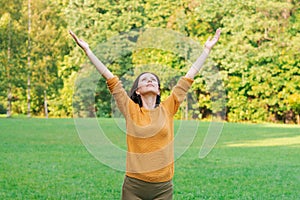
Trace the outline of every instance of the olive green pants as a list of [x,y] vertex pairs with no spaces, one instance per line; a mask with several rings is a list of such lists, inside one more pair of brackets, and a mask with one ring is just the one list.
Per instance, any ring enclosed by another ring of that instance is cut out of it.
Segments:
[[152,183],[125,176],[125,177],[122,189],[122,200],[172,200],[173,192],[173,187],[172,180],[167,182],[156,183]]

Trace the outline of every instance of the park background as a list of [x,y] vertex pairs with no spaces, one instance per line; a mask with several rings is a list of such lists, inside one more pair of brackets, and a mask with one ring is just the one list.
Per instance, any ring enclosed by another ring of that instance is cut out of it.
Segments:
[[[150,28],[159,28],[177,32],[197,42],[202,46],[209,36],[212,36],[217,28],[222,28],[222,37],[211,53],[210,60],[220,76],[213,81],[214,90],[208,90],[205,74],[201,73],[195,78],[191,95],[196,101],[186,103],[186,109],[180,110],[185,119],[211,120],[213,114],[219,113],[219,117],[230,122],[250,122],[299,123],[300,103],[300,24],[299,0],[258,0],[250,1],[224,0],[168,0],[159,2],[155,0],[106,0],[22,0],[2,1],[0,9],[0,49],[0,116],[56,117],[70,118],[77,112],[73,109],[87,110],[91,112],[76,114],[81,117],[92,117],[96,111],[97,117],[112,117],[110,98],[104,79],[99,76],[99,83],[95,91],[94,103],[89,105],[73,101],[74,89],[78,74],[83,67],[88,62],[85,55],[68,34],[68,30],[72,30],[89,43],[91,48],[100,50],[98,55],[113,72],[120,77],[135,73],[134,69],[144,63],[155,64],[155,71],[161,71],[162,93],[168,95],[174,83],[174,78],[184,75],[193,60],[190,56],[191,48],[186,50],[184,55],[176,55],[176,53],[157,48],[147,48],[129,52],[115,49],[115,42],[104,43],[123,34]],[[225,89],[226,95],[220,103],[225,106],[214,106],[211,101],[217,98],[220,87]],[[81,99],[86,98],[89,89],[81,89]],[[176,48],[185,47],[180,42]]]
[[[69,28],[88,42],[90,46],[112,71],[123,79],[130,75],[134,76],[145,65],[154,66],[155,72],[160,72],[164,97],[168,94],[178,78],[184,74],[201,51],[204,43],[219,28],[223,29],[220,40],[211,53],[204,70],[196,77],[187,100],[179,111],[174,122],[175,131],[184,124],[186,135],[194,134],[193,126],[197,125],[196,135],[192,143],[175,163],[174,200],[213,199],[275,199],[298,200],[300,195],[300,144],[299,127],[300,101],[300,6],[298,0],[166,0],[162,1],[150,0],[0,0],[0,199],[120,199],[124,173],[100,162],[84,146],[76,126],[76,119],[97,120],[110,141],[121,149],[126,150],[125,135],[116,124],[111,105],[111,98],[104,80],[100,75],[91,70],[91,66],[85,55],[68,34]],[[152,48],[130,49],[138,35],[148,30],[160,32],[167,43],[174,45],[174,36],[178,39],[173,51],[160,47],[157,40]],[[215,146],[206,157],[199,159],[199,152],[213,123],[222,123],[222,134],[215,138]],[[195,49],[181,40],[187,38],[197,44]],[[97,87],[89,88],[91,81],[96,80]]]

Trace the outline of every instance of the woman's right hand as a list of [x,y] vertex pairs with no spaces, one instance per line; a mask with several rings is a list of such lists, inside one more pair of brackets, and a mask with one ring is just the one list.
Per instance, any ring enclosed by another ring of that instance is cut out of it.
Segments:
[[212,40],[211,37],[209,37],[205,44],[205,47],[210,51],[213,47],[218,41],[220,37],[221,31],[220,27],[219,29],[217,29],[215,34]]
[[89,47],[88,43],[87,43],[81,39],[78,38],[75,33],[74,33],[70,30],[69,29],[69,33],[80,47],[81,47],[86,53],[88,49],[89,51]]

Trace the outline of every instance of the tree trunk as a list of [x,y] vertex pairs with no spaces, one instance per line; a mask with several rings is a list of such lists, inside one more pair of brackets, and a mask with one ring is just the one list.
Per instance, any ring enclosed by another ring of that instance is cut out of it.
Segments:
[[11,42],[11,21],[9,21],[8,29],[8,41],[7,56],[8,60],[7,61],[7,80],[8,84],[7,93],[7,116],[8,118],[11,117],[11,113],[12,105],[11,107],[12,103],[11,105],[12,97],[11,88],[10,71],[10,64],[11,48],[10,50]]
[[186,101],[185,114],[185,120],[188,120],[188,93],[186,96]]
[[31,115],[30,111],[31,97],[30,93],[31,91],[31,85],[30,78],[31,74],[30,57],[31,47],[30,40],[31,24],[31,0],[28,0],[28,58],[27,56],[28,64],[28,69],[27,86],[27,117],[30,117]]
[[48,118],[48,108],[47,103],[48,105],[47,98],[47,76],[48,78],[47,64],[45,67],[44,82],[44,106],[45,118]]
[[30,93],[31,92],[30,85],[30,74],[28,74],[27,83],[27,117],[30,117],[31,115],[30,111],[31,107],[30,106],[31,102],[31,98]]
[[44,91],[44,105],[45,117],[48,118],[48,113],[47,100],[47,93],[45,89]]
[[9,83],[8,90],[7,105],[7,118],[11,117],[12,103],[11,105],[12,98],[11,87]]

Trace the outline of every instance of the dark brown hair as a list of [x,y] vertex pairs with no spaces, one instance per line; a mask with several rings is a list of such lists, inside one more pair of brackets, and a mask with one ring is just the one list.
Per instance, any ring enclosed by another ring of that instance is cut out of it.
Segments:
[[[151,74],[155,76],[158,82],[158,87],[160,91],[160,81],[157,75],[153,73],[149,72],[144,72],[142,73],[138,76],[134,82],[130,91],[130,97],[137,105],[138,103],[141,108],[142,106],[142,101],[141,96],[136,93],[136,91],[138,88],[138,84],[139,80],[142,75],[147,73]],[[157,95],[156,102],[156,108],[159,105],[161,100],[160,95]]]

